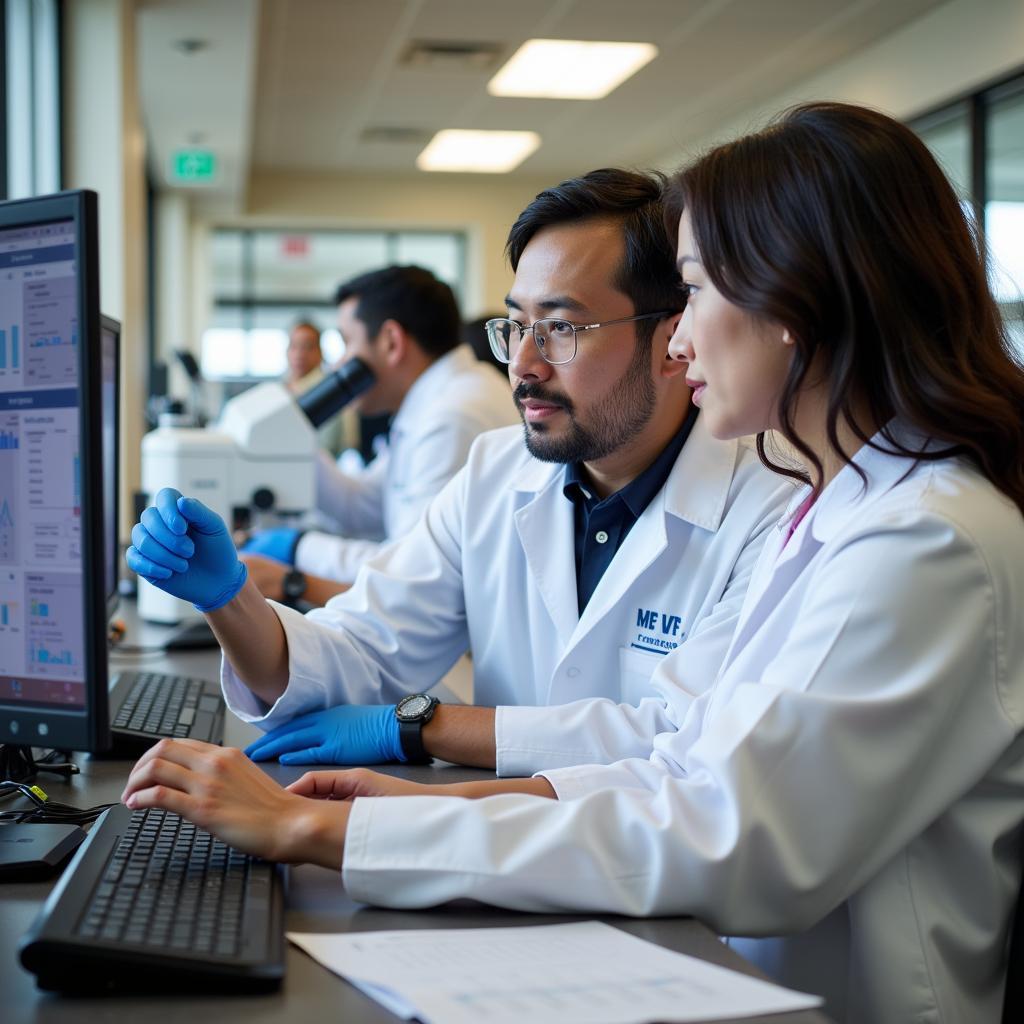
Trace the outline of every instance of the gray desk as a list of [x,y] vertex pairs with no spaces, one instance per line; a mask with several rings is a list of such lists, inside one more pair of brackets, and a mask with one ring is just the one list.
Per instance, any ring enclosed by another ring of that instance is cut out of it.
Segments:
[[[0,884],[0,1018],[6,1024],[83,1024],[143,1020],[150,1024],[193,1024],[204,1019],[236,1020],[254,1024],[265,1022],[345,1022],[349,1024],[380,1024],[398,1019],[290,945],[287,952],[287,977],[280,992],[262,996],[191,996],[117,997],[98,999],[64,998],[40,992],[17,960],[17,945],[51,889],[52,882]],[[581,919],[568,915],[532,915],[494,909],[464,901],[435,910],[414,912],[377,909],[353,902],[345,894],[337,874],[316,866],[290,867],[287,928],[310,932],[532,925]],[[693,919],[668,918],[640,920],[619,917],[605,919],[630,933],[672,949],[757,976],[759,972],[722,944],[708,928]],[[81,774],[67,784],[42,775],[39,782],[54,799],[84,807],[118,800],[130,767],[128,762],[106,761],[78,755]],[[219,657],[208,651],[136,659],[117,658],[111,669],[144,666],[149,669],[216,678]],[[427,767],[385,767],[395,775],[423,781],[459,781],[487,777],[488,773],[446,765]],[[824,1014],[810,1012],[757,1018],[755,1024],[829,1024]],[[242,746],[257,733],[253,728],[230,718],[226,730],[226,742]],[[158,641],[161,632],[137,626],[128,608],[129,641],[140,645]],[[302,769],[272,765],[267,771],[284,784],[301,775]]]

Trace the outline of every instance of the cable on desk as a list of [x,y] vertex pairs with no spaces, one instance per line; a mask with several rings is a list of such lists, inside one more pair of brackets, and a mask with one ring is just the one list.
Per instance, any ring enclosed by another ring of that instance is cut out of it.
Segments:
[[0,798],[11,796],[21,796],[26,798],[34,805],[29,808],[0,811],[0,823],[53,824],[71,824],[80,825],[92,823],[113,804],[105,804],[83,809],[53,801],[39,786],[5,780],[0,782]]

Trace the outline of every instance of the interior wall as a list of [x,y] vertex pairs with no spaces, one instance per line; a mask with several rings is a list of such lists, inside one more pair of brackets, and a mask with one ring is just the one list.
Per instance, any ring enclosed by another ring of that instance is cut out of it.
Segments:
[[773,115],[794,104],[812,100],[833,100],[858,103],[881,109],[902,120],[908,120],[1024,68],[1024,4],[1019,0],[951,0],[853,57],[778,94],[726,121],[713,133],[666,154],[657,164],[669,171],[711,145],[758,128]]
[[103,312],[122,322],[120,467],[121,471],[120,525],[122,538],[126,537],[133,521],[130,495],[140,487],[140,446],[144,423],[141,396],[146,395],[146,268],[145,145],[139,110],[134,41],[134,4],[129,0],[78,0],[64,5],[64,187],[93,189],[99,194],[101,304]]
[[557,183],[549,179],[504,179],[493,177],[443,175],[424,180],[422,176],[384,178],[373,176],[289,174],[257,170],[250,181],[246,213],[220,225],[245,226],[375,227],[424,228],[464,231],[467,239],[467,278],[463,313],[468,319],[493,310],[502,310],[512,276],[503,255],[508,229],[525,206],[540,191]]

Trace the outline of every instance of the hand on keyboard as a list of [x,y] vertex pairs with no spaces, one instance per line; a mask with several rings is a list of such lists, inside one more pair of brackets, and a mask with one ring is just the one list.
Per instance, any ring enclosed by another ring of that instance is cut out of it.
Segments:
[[336,869],[340,868],[350,805],[343,802],[313,800],[288,792],[235,748],[217,747],[191,740],[163,740],[142,755],[130,775],[121,799],[132,810],[157,807],[178,813],[239,850],[267,859],[287,863],[310,862]]
[[132,531],[133,544],[126,553],[126,561],[130,568],[155,586],[174,596],[190,601],[201,612],[213,611],[234,598],[245,582],[248,571],[240,561],[226,526],[221,518],[196,499],[183,497],[173,488],[163,488],[156,496],[155,505],[146,509]]
[[301,716],[271,731],[248,746],[244,752],[255,761],[278,759],[283,764],[356,765],[406,760],[401,747],[398,723],[393,705],[379,706],[342,705]]

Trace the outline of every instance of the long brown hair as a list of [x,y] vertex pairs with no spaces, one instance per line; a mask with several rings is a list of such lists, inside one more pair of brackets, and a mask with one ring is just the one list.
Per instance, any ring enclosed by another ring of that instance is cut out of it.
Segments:
[[[941,444],[927,451],[909,450],[882,428],[887,448],[922,460],[964,455],[1024,512],[1024,368],[1014,355],[1001,315],[988,287],[983,243],[945,176],[919,137],[897,121],[867,108],[835,103],[810,103],[792,108],[765,130],[713,149],[672,178],[666,196],[666,227],[674,238],[683,209],[687,209],[704,270],[726,299],[754,315],[785,326],[794,338],[794,357],[778,406],[782,431],[821,476],[821,462],[793,430],[794,405],[814,360],[819,360],[828,381],[827,432],[830,446],[848,463],[836,429],[841,416],[862,442],[870,441],[852,417],[857,403],[864,403],[874,423],[886,424],[896,416]],[[770,469],[796,475],[768,459],[761,434],[757,449]]]

